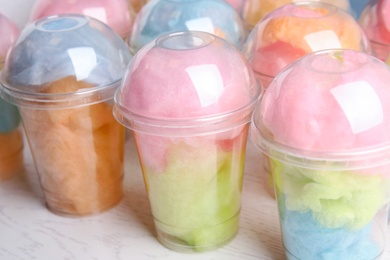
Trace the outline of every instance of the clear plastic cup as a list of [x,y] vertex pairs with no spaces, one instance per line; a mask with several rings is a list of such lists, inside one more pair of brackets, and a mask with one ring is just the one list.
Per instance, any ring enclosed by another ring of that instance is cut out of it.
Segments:
[[380,60],[366,53],[350,50],[327,50],[309,54],[285,68],[270,85],[253,114],[250,137],[259,149],[269,157],[274,183],[284,248],[288,259],[379,259],[386,247],[387,229],[387,217],[390,195],[390,114],[390,69]]
[[96,214],[104,211],[116,205],[122,197],[124,138],[124,129],[115,119],[112,114],[113,98],[115,90],[119,87],[121,79],[131,56],[124,41],[107,25],[93,18],[81,15],[70,14],[47,17],[37,20],[23,29],[20,36],[7,57],[1,80],[1,92],[8,101],[17,105],[21,113],[24,127],[45,198],[47,206],[52,212],[62,215],[77,216]]
[[23,137],[22,132],[19,126],[20,122],[20,117],[17,108],[0,98],[0,182],[7,180],[11,178],[20,173],[23,168]]
[[346,11],[351,12],[350,4],[348,0],[246,0],[244,6],[241,10],[242,10],[241,15],[246,23],[248,24],[249,28],[253,28],[253,27],[267,16],[270,13],[276,9],[284,5],[297,2],[323,2],[331,4]]
[[[23,167],[23,138],[22,131],[20,127],[20,116],[17,107],[7,102],[0,97],[0,182],[11,178],[20,173]],[[4,64],[4,60],[9,48],[17,38],[20,32],[16,25],[0,13],[0,72],[2,69]]]
[[224,0],[153,0],[144,5],[136,17],[131,35],[129,35],[127,42],[132,52],[135,53],[146,44],[161,35],[181,31],[201,31],[211,33],[224,39],[238,47],[243,43],[247,35],[247,30],[241,18],[231,5]]
[[[371,52],[370,44],[358,22],[348,13],[341,9],[327,3],[317,2],[297,2],[282,6],[270,13],[267,17],[257,24],[248,37],[242,49],[242,51],[250,63],[254,71],[257,78],[266,89],[275,76],[284,68],[291,63],[309,53],[326,49],[350,49],[368,52]],[[267,190],[273,195],[272,181],[267,158],[264,158],[264,172],[268,174],[266,185]]]
[[156,229],[158,240],[166,247],[179,252],[193,252],[209,250],[222,246],[233,239],[238,230],[248,126],[253,108],[262,92],[247,62],[238,49],[223,39],[205,32],[179,32],[161,36],[144,46],[134,57],[129,66],[120,89],[116,92],[115,99],[114,114],[118,121],[128,128],[132,129],[138,152]]
[[130,34],[135,16],[135,12],[132,6],[128,0],[54,0],[36,0],[30,15],[30,22],[34,21],[37,19],[47,16],[70,13],[79,14],[93,17],[106,24],[112,28],[124,39]]
[[350,14],[339,8],[327,3],[317,2],[295,2],[278,8],[269,14],[266,18],[259,22],[251,32],[242,48],[244,55],[248,59],[258,78],[263,85],[267,87],[274,77],[286,66],[306,54],[316,51],[327,49],[349,49],[363,51],[368,53],[371,52],[369,41],[363,30],[358,23]]
[[368,2],[361,15],[359,21],[366,33],[371,43],[375,56],[376,56],[384,62],[390,53],[390,15],[389,17],[390,9],[390,0],[372,0]]

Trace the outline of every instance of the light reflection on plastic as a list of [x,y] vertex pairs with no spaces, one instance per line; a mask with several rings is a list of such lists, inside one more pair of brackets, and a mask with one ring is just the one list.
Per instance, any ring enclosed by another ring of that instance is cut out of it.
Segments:
[[74,66],[75,75],[78,81],[88,78],[93,69],[96,67],[97,63],[97,57],[94,49],[90,47],[80,47],[76,48],[72,48],[67,50],[69,56],[72,62],[73,68]]
[[197,92],[200,102],[203,107],[206,107],[215,103],[218,101],[223,91],[223,81],[219,70],[217,66],[213,64],[205,64],[203,65],[193,66],[186,68],[186,70]]
[[366,131],[382,123],[383,121],[383,108],[380,100],[375,91],[370,84],[364,81],[356,81],[358,82],[353,82],[336,86],[330,90],[331,93],[337,101],[347,118],[350,124],[353,133],[356,134]]
[[83,10],[83,14],[89,16],[93,17],[99,20],[104,23],[107,23],[107,17],[106,10],[104,8],[100,7],[96,7],[94,8],[87,8]]
[[325,31],[321,31],[308,34],[304,36],[304,38],[307,43],[310,47],[313,52],[326,49],[338,49],[342,48],[342,46],[339,39],[337,35],[334,31],[330,30],[323,30]]
[[193,31],[198,31],[207,32],[213,34],[215,34],[215,29],[213,24],[210,18],[208,17],[204,17],[202,18],[194,19],[186,21],[185,24],[188,30]]

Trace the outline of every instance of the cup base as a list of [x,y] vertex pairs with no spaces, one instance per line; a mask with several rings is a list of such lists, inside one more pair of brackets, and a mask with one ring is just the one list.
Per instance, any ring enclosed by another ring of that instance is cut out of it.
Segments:
[[[292,254],[284,247],[286,256],[286,260],[299,260],[301,259],[297,257]],[[382,257],[383,253],[382,252],[379,256],[373,259],[368,259],[371,260],[380,260]]]
[[95,198],[94,201],[86,201],[82,198],[77,201],[71,201],[61,200],[57,197],[50,195],[49,197],[47,192],[45,193],[46,201],[46,206],[48,210],[57,215],[67,217],[83,217],[88,216],[97,215],[104,212],[109,210],[116,206],[122,200],[123,196],[123,189],[122,185],[115,186],[111,191],[106,192],[107,195],[105,199],[99,198]]
[[[210,227],[190,229],[184,228],[180,228],[169,226],[160,222],[159,220],[155,219],[154,220],[156,228],[158,241],[164,246],[169,249],[181,253],[197,253],[209,251],[216,249],[228,243],[234,239],[238,232],[239,216],[238,212],[234,217],[223,223],[216,226]],[[190,244],[184,237],[187,237],[188,240],[195,240],[194,235],[187,235],[187,232],[194,234],[205,232],[205,233],[209,233],[208,235],[202,234],[202,241],[197,243]],[[169,231],[167,230],[172,228],[175,233]],[[179,236],[178,233],[183,233],[182,237]],[[190,239],[191,236],[194,236]],[[211,243],[205,242],[207,241]]]

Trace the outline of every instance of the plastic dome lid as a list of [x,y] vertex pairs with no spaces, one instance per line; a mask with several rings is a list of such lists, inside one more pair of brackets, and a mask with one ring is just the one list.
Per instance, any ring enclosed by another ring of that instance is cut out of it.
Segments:
[[251,129],[251,139],[264,153],[274,158],[307,167],[308,162],[313,167],[318,164],[323,168],[328,167],[334,170],[347,168],[371,166],[375,164],[389,163],[390,143],[390,92],[389,84],[390,80],[390,69],[378,59],[365,53],[351,50],[327,50],[309,54],[290,65],[280,72],[265,92],[261,102],[254,111]]
[[233,45],[222,39],[209,33],[189,31],[162,35],[142,48],[134,57],[129,66],[121,86],[116,92],[115,99],[114,113],[119,122],[129,128],[141,131],[166,134],[173,129],[177,132],[181,130],[187,133],[197,133],[201,131],[218,131],[222,128],[234,127],[249,122],[251,113],[255,104],[259,97],[261,90],[254,77],[249,65],[241,53]]
[[349,0],[245,0],[244,6],[241,10],[241,15],[245,21],[249,24],[250,27],[253,27],[260,21],[268,14],[278,8],[284,5],[297,2],[323,2],[335,5],[336,6],[349,12],[351,12],[351,8]]
[[218,36],[237,46],[241,45],[247,36],[247,32],[241,18],[230,4],[223,0],[152,0],[143,7],[136,17],[131,35],[128,40],[128,44],[134,53],[147,43],[159,36],[167,33],[171,33],[181,31],[201,31],[210,33]]
[[[96,99],[96,93],[102,100],[112,98],[115,90],[119,85],[126,67],[132,57],[124,41],[107,25],[93,18],[75,14],[66,14],[39,19],[25,27],[7,56],[1,79],[4,95],[10,102],[24,106],[40,106],[50,104],[57,106],[72,106],[90,102],[90,98]],[[47,90],[51,83],[65,78],[72,78],[74,82],[85,82],[84,87],[66,86],[61,89]]]
[[279,71],[289,64],[308,53],[326,49],[351,49],[370,53],[371,51],[369,42],[364,32],[356,20],[347,12],[330,4],[321,2],[295,2],[278,8],[266,16],[263,20],[259,22],[251,32],[242,48],[244,54],[251,64],[257,74],[272,77],[276,76]]
[[5,59],[7,52],[13,43],[17,38],[18,37],[20,32],[17,26],[6,17],[4,15],[0,14],[0,70],[2,66],[2,62]]
[[377,57],[384,61],[390,52],[390,0],[370,0],[367,4],[362,13],[359,21],[366,33],[368,37],[372,43],[373,48]]
[[30,21],[34,21],[37,19],[47,16],[70,13],[80,14],[93,17],[107,24],[119,34],[123,39],[128,37],[130,33],[135,14],[135,12],[127,0],[93,0],[95,1],[85,0],[38,0],[33,7],[30,17]]

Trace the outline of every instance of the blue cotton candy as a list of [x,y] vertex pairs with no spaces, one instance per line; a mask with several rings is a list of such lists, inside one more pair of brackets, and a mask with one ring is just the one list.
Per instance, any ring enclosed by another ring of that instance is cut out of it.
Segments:
[[130,46],[136,51],[159,36],[163,34],[176,32],[193,30],[209,32],[223,38],[234,45],[238,46],[242,43],[246,36],[246,30],[237,12],[227,2],[220,0],[175,1],[170,1],[156,0],[150,2],[144,6],[134,26],[132,35],[130,39]]
[[1,98],[0,99],[0,133],[7,133],[12,131],[16,128],[17,128],[20,122],[20,116],[16,107],[5,101]]
[[364,260],[375,259],[380,255],[381,251],[380,247],[372,239],[371,235],[372,227],[371,222],[359,230],[350,230],[343,228],[330,229],[322,227],[319,223],[314,220],[310,212],[302,213],[295,211],[285,210],[281,223],[283,238],[283,242],[286,249],[290,253],[286,252],[288,259],[317,260],[333,260],[337,259],[348,260]]

